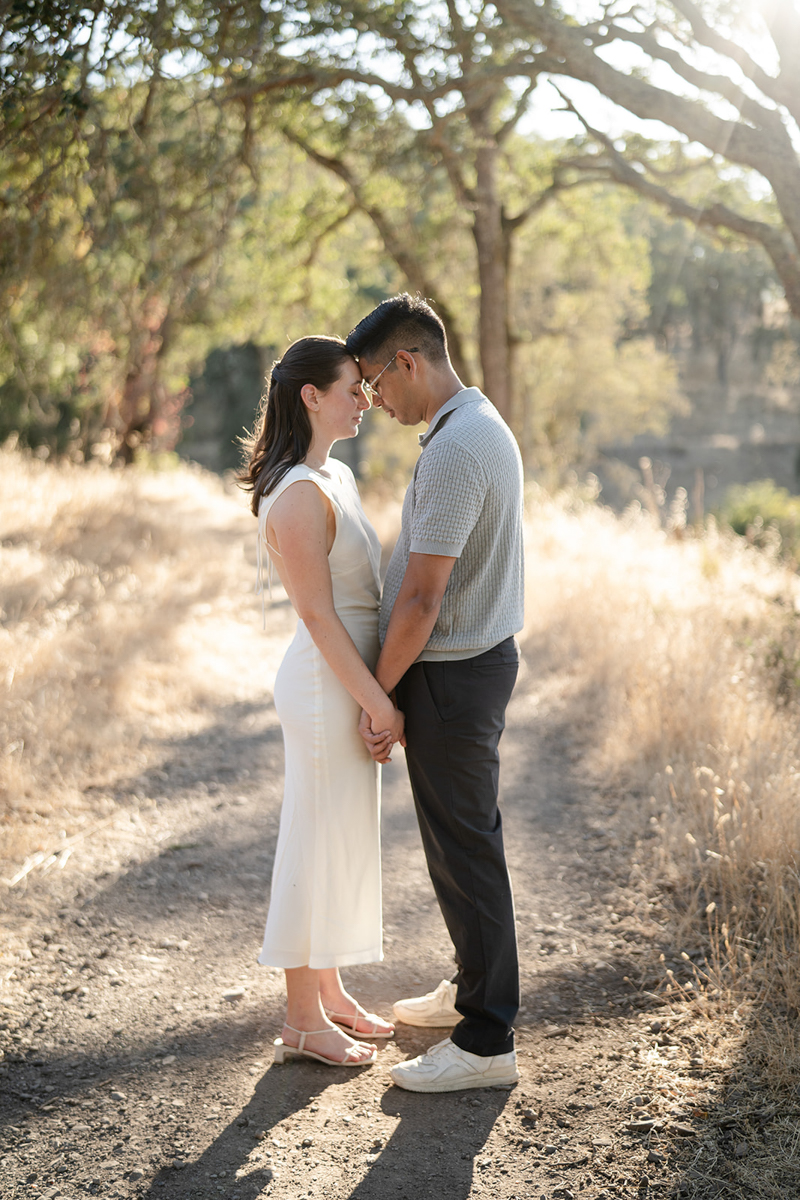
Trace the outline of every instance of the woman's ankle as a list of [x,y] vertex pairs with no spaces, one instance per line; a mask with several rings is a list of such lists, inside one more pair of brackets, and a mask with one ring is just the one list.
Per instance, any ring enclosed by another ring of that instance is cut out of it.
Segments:
[[304,1006],[300,1007],[294,1007],[286,1013],[284,1020],[284,1026],[293,1029],[306,1032],[323,1030],[330,1027],[330,1023],[320,1008],[312,1006]]
[[336,1012],[346,1011],[351,1007],[357,1003],[346,991],[332,989],[325,991],[320,989],[320,999],[323,1009]]

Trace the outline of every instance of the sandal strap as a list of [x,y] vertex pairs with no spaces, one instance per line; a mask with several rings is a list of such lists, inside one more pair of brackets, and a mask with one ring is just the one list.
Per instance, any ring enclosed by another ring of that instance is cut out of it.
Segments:
[[303,1050],[305,1045],[305,1041],[308,1036],[313,1036],[317,1034],[322,1034],[330,1032],[330,1028],[314,1031],[303,1031],[289,1025],[285,1021],[284,1027],[299,1035],[300,1041],[297,1048],[301,1053]]
[[357,1008],[356,1014],[345,1014],[325,1009],[325,1015],[338,1024],[342,1025],[355,1032],[360,1015]]
[[[284,1027],[299,1035],[300,1041],[297,1050],[302,1053],[305,1045],[305,1039],[310,1036],[331,1032],[330,1028],[314,1031],[307,1031],[299,1030],[291,1026],[284,1022]],[[352,1057],[358,1054],[358,1040],[353,1040],[351,1045],[347,1049],[343,1059],[339,1061],[344,1064]],[[332,1063],[336,1060],[326,1060]]]
[[[375,1035],[380,1024],[390,1024],[389,1022],[385,1022],[375,1014],[369,1013],[357,1004],[355,1014],[344,1014],[325,1009],[326,1016],[345,1026],[350,1034],[356,1038],[370,1037]],[[372,1027],[366,1032],[357,1030],[358,1021],[368,1021]]]

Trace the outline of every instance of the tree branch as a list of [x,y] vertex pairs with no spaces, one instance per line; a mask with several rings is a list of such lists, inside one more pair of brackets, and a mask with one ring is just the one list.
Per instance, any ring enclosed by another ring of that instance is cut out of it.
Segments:
[[240,156],[249,173],[257,192],[260,186],[260,178],[254,155],[255,143],[255,138],[252,121],[253,109],[252,99],[244,99],[242,103],[242,130]]
[[793,312],[800,312],[800,261],[790,240],[779,227],[747,217],[720,203],[704,206],[697,206],[648,179],[618,151],[608,136],[592,128],[565,96],[565,101],[590,135],[603,147],[608,157],[605,163],[597,156],[585,156],[581,159],[565,160],[562,165],[584,170],[588,167],[595,172],[605,172],[608,178],[625,185],[670,211],[674,215],[689,221],[698,227],[725,228],[762,245],[772,261],[784,287],[788,303]]
[[495,136],[498,145],[502,145],[507,138],[512,132],[527,109],[529,99],[538,82],[538,76],[533,75],[530,79],[518,101],[511,116],[501,126]]
[[467,184],[457,153],[448,141],[444,128],[445,120],[436,117],[433,111],[435,122],[429,131],[423,135],[428,143],[440,156],[455,194],[461,204],[468,209],[474,208],[476,201],[475,189]]
[[466,74],[472,59],[474,44],[472,33],[466,29],[458,11],[455,0],[447,0],[447,8],[454,44],[458,52],[462,70],[462,74]]
[[[503,230],[514,231],[519,228],[560,193],[597,182],[606,182],[607,174],[598,174],[593,177],[587,172],[583,172],[580,178],[568,181],[555,178],[551,184],[545,189],[525,208],[513,217],[503,216]],[[574,165],[574,160],[570,160],[569,165]]]
[[699,89],[718,94],[738,109],[743,118],[755,125],[763,125],[776,119],[775,111],[765,108],[750,96],[728,76],[710,74],[687,63],[678,51],[661,45],[656,38],[647,32],[630,31],[610,25],[609,32],[615,40],[626,41],[639,47],[652,58],[663,62],[682,78]]
[[767,128],[757,129],[742,123],[720,119],[701,103],[667,91],[633,75],[619,71],[597,56],[591,46],[587,46],[583,28],[566,24],[550,7],[521,0],[496,0],[497,10],[509,23],[536,36],[549,50],[536,65],[538,72],[543,69],[543,59],[549,58],[551,72],[591,82],[605,96],[642,119],[658,119],[733,162],[756,170],[770,182],[783,218],[796,246],[800,247],[800,164],[790,138],[777,113]]
[[[285,60],[286,69],[282,68],[266,79],[249,84],[229,85],[226,97],[232,100],[261,96],[294,88],[302,88],[311,94],[321,91],[335,88],[346,82],[359,84],[380,89],[390,100],[410,102],[423,99],[417,88],[391,82],[380,76],[361,71],[355,71],[345,66],[332,68],[318,64],[307,66],[298,61]],[[442,98],[453,91],[452,81],[448,81],[437,85],[425,85],[424,94],[432,98]]]
[[445,132],[446,126],[456,114],[452,113],[442,117],[437,114],[433,98],[427,94],[413,58],[410,54],[405,64],[413,81],[420,93],[431,123],[429,131],[421,131],[421,135],[435,151],[439,153],[453,189],[460,202],[466,207],[471,207],[475,201],[474,192],[467,183],[457,155],[449,144]]
[[[672,0],[673,5],[689,22],[694,36],[699,43],[728,58],[738,66],[746,76],[753,81],[760,90],[777,104],[782,104],[789,110],[796,121],[800,120],[800,94],[797,79],[793,82],[768,75],[751,57],[744,49],[712,28],[707,22],[693,0]],[[788,47],[776,43],[779,53],[783,53]]]
[[348,221],[353,214],[359,209],[354,200],[345,210],[330,221],[314,237],[308,253],[303,262],[303,267],[307,270],[312,267],[325,240],[333,233]]

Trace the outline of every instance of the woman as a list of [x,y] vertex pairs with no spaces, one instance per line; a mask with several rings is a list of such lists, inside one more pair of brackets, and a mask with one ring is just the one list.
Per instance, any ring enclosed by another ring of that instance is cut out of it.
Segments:
[[252,508],[259,520],[259,554],[267,552],[300,619],[294,639],[277,674],[274,696],[285,742],[286,779],[267,924],[259,963],[285,968],[288,1014],[275,1050],[276,1063],[294,1054],[332,1065],[361,1066],[375,1062],[376,1045],[367,1039],[392,1037],[393,1026],[361,1008],[344,989],[338,967],[382,959],[379,823],[380,774],[357,731],[361,708],[370,714],[374,731],[384,731],[394,744],[403,736],[403,718],[371,673],[379,651],[377,632],[380,544],[363,512],[352,471],[328,454],[336,439],[355,437],[368,404],[358,367],[337,338],[307,337],[295,342],[274,366],[242,483],[253,492]]

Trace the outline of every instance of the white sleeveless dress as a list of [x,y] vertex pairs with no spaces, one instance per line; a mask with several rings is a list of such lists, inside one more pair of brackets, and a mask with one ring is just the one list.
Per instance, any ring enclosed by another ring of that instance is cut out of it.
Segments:
[[[324,660],[301,619],[277,674],[273,699],[283,732],[285,751],[285,785],[267,921],[259,963],[284,968],[307,966],[317,970],[382,960],[382,927],[379,822],[380,800],[380,768],[370,756],[357,730],[361,709]],[[377,626],[380,591],[380,542],[363,511],[353,473],[344,463],[329,459],[324,473],[301,464],[292,468],[270,495],[262,498],[259,510],[260,551],[266,554],[266,522],[272,503],[297,481],[310,480],[331,500],[336,520],[336,533],[329,556],[335,609],[369,669],[374,670],[379,651]]]

